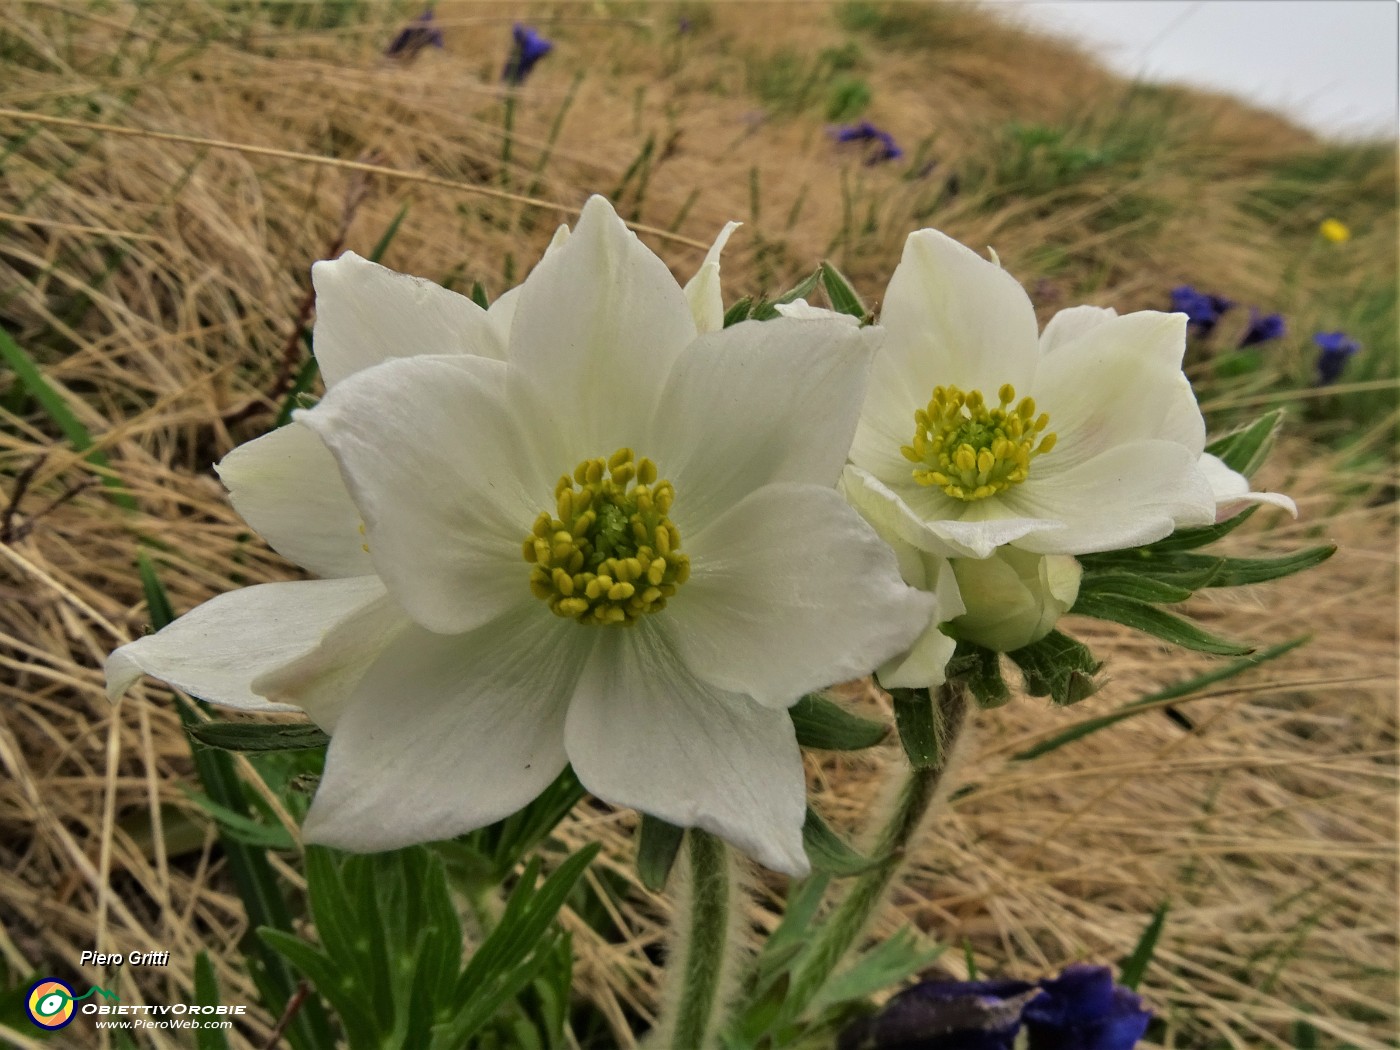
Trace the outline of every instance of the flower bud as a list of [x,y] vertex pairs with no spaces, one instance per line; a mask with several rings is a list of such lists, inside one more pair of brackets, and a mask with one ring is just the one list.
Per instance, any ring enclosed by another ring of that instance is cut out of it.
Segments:
[[1001,652],[1016,650],[1044,638],[1077,598],[1082,570],[1077,560],[1067,555],[1040,555],[1005,546],[986,559],[952,559],[951,563],[967,612],[952,621],[948,630],[956,637]]

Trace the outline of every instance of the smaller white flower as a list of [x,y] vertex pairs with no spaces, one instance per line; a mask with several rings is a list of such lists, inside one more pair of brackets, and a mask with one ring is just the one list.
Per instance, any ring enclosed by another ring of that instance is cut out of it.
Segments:
[[986,559],[954,558],[950,563],[967,610],[948,624],[948,631],[956,637],[999,652],[1014,651],[1044,638],[1076,601],[1083,569],[1075,558],[1065,555],[1039,555],[1006,545]]
[[848,496],[871,521],[878,517],[902,540],[930,554],[984,558],[1006,543],[1039,554],[1078,554],[1134,547],[1166,536],[1178,527],[1210,524],[1221,501],[1282,498],[1248,493],[1247,482],[1204,454],[1205,426],[1189,382],[1182,372],[1186,317],[1146,311],[1123,316],[1090,306],[1061,311],[1039,335],[1032,305],[1021,286],[999,267],[935,230],[912,233],[889,286],[879,321],[887,336],[874,367],[844,481]]

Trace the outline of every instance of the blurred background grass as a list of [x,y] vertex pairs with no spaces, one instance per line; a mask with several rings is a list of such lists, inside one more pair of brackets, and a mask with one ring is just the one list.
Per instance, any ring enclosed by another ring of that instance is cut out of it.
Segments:
[[[227,587],[294,575],[229,509],[209,466],[236,444],[268,430],[302,385],[315,392],[306,339],[310,263],[348,248],[466,292],[478,281],[492,297],[514,284],[590,192],[607,194],[684,281],[726,219],[746,221],[724,257],[726,298],[781,291],[827,257],[876,305],[908,231],[932,225],[973,246],[992,245],[1046,316],[1069,304],[1168,309],[1171,288],[1187,283],[1240,304],[1189,351],[1188,366],[1214,432],[1282,404],[1291,415],[1265,484],[1299,497],[1299,521],[1259,515],[1235,548],[1281,551],[1326,538],[1343,549],[1320,570],[1260,588],[1199,598],[1189,611],[1223,633],[1266,644],[1309,633],[1312,644],[1191,702],[1192,732],[1158,717],[1136,718],[1030,763],[1013,760],[1030,743],[1213,666],[1092,620],[1073,625],[1110,664],[1106,690],[1070,713],[1027,700],[982,716],[959,796],[876,932],[912,923],[956,946],[943,968],[1037,976],[1073,959],[1120,960],[1160,902],[1173,906],[1144,990],[1165,1021],[1160,1045],[1179,1047],[1395,1046],[1396,157],[1393,143],[1333,144],[1228,98],[1119,81],[1067,46],[1010,29],[976,8],[943,4],[437,4],[445,46],[389,59],[384,49],[421,7],[358,0],[129,3],[0,2],[0,574],[0,764],[0,977],[12,988],[36,972],[111,983],[127,1002],[188,1000],[198,950],[210,950],[228,1001],[253,1001],[237,944],[246,929],[207,815],[187,798],[191,761],[167,691],[151,686],[113,710],[101,694],[105,653],[149,624],[135,559],[146,549],[180,613]],[[601,837],[609,846],[589,877],[594,904],[573,914],[581,989],[602,1025],[590,1046],[621,1042],[650,1017],[663,902],[648,898],[628,870],[631,817],[585,804],[557,847]],[[857,757],[812,758],[813,789],[834,824],[861,827],[897,747]],[[514,94],[499,84],[514,19],[533,23],[556,47]],[[1340,329],[1363,345],[1336,385],[1316,387],[1314,332]],[[106,972],[76,967],[79,951],[171,950],[168,968]],[[874,163],[871,144],[834,142],[831,124],[866,120],[892,135],[903,156]],[[1239,351],[1249,304],[1288,319],[1284,338]],[[43,1037],[6,1011],[0,1038],[35,1046]],[[255,1017],[232,1044],[263,1046],[273,1019]],[[108,1045],[79,1021],[62,1045]],[[1318,234],[1329,217],[1351,230],[1340,244]],[[293,853],[279,867],[297,885]]]

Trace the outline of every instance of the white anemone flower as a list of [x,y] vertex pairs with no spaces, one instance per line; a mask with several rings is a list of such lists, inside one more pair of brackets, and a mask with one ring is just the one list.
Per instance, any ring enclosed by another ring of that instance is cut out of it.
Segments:
[[874,338],[840,324],[782,319],[721,329],[705,266],[687,294],[600,198],[590,199],[579,222],[512,296],[507,324],[415,284],[426,306],[406,309],[403,278],[352,268],[332,272],[362,317],[329,339],[362,342],[357,366],[327,367],[327,397],[297,418],[296,442],[323,441],[344,484],[311,481],[303,460],[300,492],[262,465],[244,475],[222,464],[236,501],[284,554],[335,579],[262,585],[215,598],[157,634],[122,647],[108,662],[109,690],[117,695],[144,671],[212,701],[245,707],[298,706],[333,733],[325,770],[305,827],[307,839],[363,852],[453,836],[515,813],[571,763],[583,785],[603,800],[717,833],[774,870],[804,874],[805,779],[788,707],[806,691],[861,674],[908,646],[928,623],[933,600],[901,583],[892,553],[833,490],[855,425]]
[[1039,334],[1032,304],[1020,285],[1003,269],[935,230],[910,234],[901,262],[891,279],[879,321],[887,336],[873,369],[843,484],[849,499],[879,526],[920,550],[935,555],[986,558],[1005,543],[1039,554],[1081,554],[1134,547],[1164,537],[1180,526],[1204,526],[1246,500],[1266,500],[1292,508],[1286,497],[1249,492],[1247,481],[1204,452],[1205,423],[1182,368],[1186,319],[1180,314],[1141,312],[1120,316],[1110,310],[1082,307],[1061,311]]

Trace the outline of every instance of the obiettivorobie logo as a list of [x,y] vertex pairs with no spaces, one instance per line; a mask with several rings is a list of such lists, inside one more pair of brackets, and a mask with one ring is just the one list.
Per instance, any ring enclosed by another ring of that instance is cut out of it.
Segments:
[[112,991],[95,986],[80,996],[75,995],[72,988],[64,982],[53,978],[46,978],[32,985],[26,1001],[26,1012],[32,1023],[45,1030],[57,1030],[70,1024],[76,1013],[75,1004],[97,993],[108,1000],[117,1001],[119,997]]

